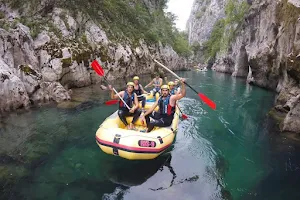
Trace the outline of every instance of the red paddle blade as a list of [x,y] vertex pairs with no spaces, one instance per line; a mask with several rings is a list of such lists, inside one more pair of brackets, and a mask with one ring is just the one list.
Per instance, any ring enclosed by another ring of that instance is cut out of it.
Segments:
[[188,117],[187,115],[183,114],[182,113],[182,118],[185,119],[189,118]]
[[104,103],[107,105],[113,105],[119,103],[119,100],[110,100]]
[[216,104],[211,100],[203,94],[202,93],[198,93],[198,95],[203,102],[204,102],[210,107],[214,110],[216,109]]
[[98,75],[103,76],[104,76],[104,71],[101,66],[97,61],[98,60],[94,60],[91,64],[91,65]]

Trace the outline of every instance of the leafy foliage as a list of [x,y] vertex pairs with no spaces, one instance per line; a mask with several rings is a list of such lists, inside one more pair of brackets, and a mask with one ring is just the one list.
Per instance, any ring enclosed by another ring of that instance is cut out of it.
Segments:
[[191,48],[189,46],[187,39],[187,33],[183,32],[177,32],[179,31],[175,32],[175,39],[173,45],[175,51],[179,54],[186,57],[190,56],[192,53]]
[[[156,43],[160,41],[164,44],[169,44],[180,53],[187,56],[188,48],[188,44],[183,34],[178,32],[175,26],[174,22],[176,18],[173,14],[164,12],[167,4],[168,0],[157,0],[153,2],[155,8],[151,9],[145,5],[144,1],[140,0],[61,0],[48,0],[46,5],[49,7],[57,7],[64,8],[70,11],[74,18],[77,16],[79,12],[83,13],[93,20],[101,25],[108,35],[110,39],[120,42],[128,40],[133,42],[136,45],[139,39],[143,39],[149,43]],[[23,5],[22,0],[3,0],[10,4],[13,8]],[[30,15],[34,16],[36,12],[51,12],[51,9],[43,9],[41,10],[32,10]],[[28,0],[27,3],[32,6],[40,4],[41,0]]]
[[221,50],[226,50],[233,39],[234,38],[239,27],[242,23],[245,15],[247,12],[249,8],[249,6],[246,1],[239,2],[238,0],[229,0],[226,5],[225,8],[225,13],[226,17],[224,19],[220,19],[214,26],[209,40],[204,43],[204,54],[206,59],[213,58],[215,57],[217,53]]

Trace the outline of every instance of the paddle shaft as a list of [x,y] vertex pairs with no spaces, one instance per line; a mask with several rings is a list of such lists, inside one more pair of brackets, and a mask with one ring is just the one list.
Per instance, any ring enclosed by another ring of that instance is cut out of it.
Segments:
[[[113,90],[121,100],[124,104],[129,110],[131,109],[126,103],[124,100],[115,89],[113,86]],[[109,81],[106,79],[107,78],[103,76],[104,79],[107,83],[108,84],[110,85]]]
[[[181,79],[178,75],[166,67],[155,59],[154,60],[154,61],[166,70],[176,77],[176,78]],[[198,92],[187,83],[185,81],[184,84],[185,84],[196,93],[198,94]]]
[[181,113],[183,113],[178,105],[176,105]]
[[136,97],[140,97],[151,94],[149,93],[145,94],[142,94]]
[[[104,75],[104,71],[101,66],[98,62],[99,61],[95,60],[91,63],[91,65],[99,76],[103,77],[104,79],[107,83],[107,84],[111,85]],[[114,87],[113,90],[121,100],[128,109],[130,110],[130,108],[119,94],[115,89]]]

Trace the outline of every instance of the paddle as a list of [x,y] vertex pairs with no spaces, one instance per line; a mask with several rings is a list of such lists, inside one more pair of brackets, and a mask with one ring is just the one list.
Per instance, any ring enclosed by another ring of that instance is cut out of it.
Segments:
[[112,100],[106,101],[105,104],[108,105],[112,105],[120,103],[119,102],[119,100],[114,99]]
[[145,93],[147,94],[142,94],[136,97],[141,97],[146,95],[150,95],[152,93]]
[[[115,100],[110,100],[104,103],[107,105],[111,105],[116,104],[120,101],[118,100],[117,100],[113,99]],[[136,97],[140,97],[143,96],[148,94],[143,94]]]
[[[207,97],[203,94],[202,93],[198,93],[195,89],[188,84],[189,83],[183,82],[196,93],[197,93],[200,99],[204,102],[211,108],[214,110],[216,109],[216,105],[215,102],[214,102]],[[160,65],[162,67],[168,71],[173,75],[179,79],[180,79],[180,77],[172,71],[162,64],[155,59],[153,60]]]
[[188,117],[188,116],[184,114],[178,105],[177,106],[182,115],[183,120],[184,119],[187,119]]
[[[103,77],[106,82],[110,85],[108,81],[104,75],[104,71],[101,66],[97,61],[98,60],[94,60],[91,64],[91,65],[95,71],[99,76]],[[115,89],[114,87],[113,90],[121,100],[128,109],[130,110],[130,108],[119,94]],[[115,103],[118,102],[118,100],[110,100],[105,103],[107,105],[117,104]]]

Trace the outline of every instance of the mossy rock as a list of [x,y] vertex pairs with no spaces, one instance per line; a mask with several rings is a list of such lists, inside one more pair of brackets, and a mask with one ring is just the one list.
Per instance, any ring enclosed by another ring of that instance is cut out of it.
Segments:
[[28,65],[21,65],[20,64],[19,69],[25,73],[25,75],[32,75],[38,77],[40,77],[40,75]]
[[268,114],[271,118],[275,120],[278,125],[282,124],[286,116],[286,113],[280,112],[278,111],[274,108],[272,108],[269,112]]
[[72,56],[72,60],[76,60],[78,64],[79,63],[84,62],[86,65],[86,62],[90,60],[91,56],[92,53],[94,53],[89,50],[91,49],[85,49],[81,51],[76,53]]
[[298,56],[297,58],[295,55],[299,55],[299,54],[300,52],[295,53],[289,58],[287,58],[287,73],[293,78],[299,82],[300,82],[300,57]]
[[63,69],[64,68],[69,68],[67,67],[71,66],[72,62],[72,58],[64,58],[66,59],[61,59]]
[[2,11],[0,11],[0,19],[6,18],[5,17],[5,13]]

